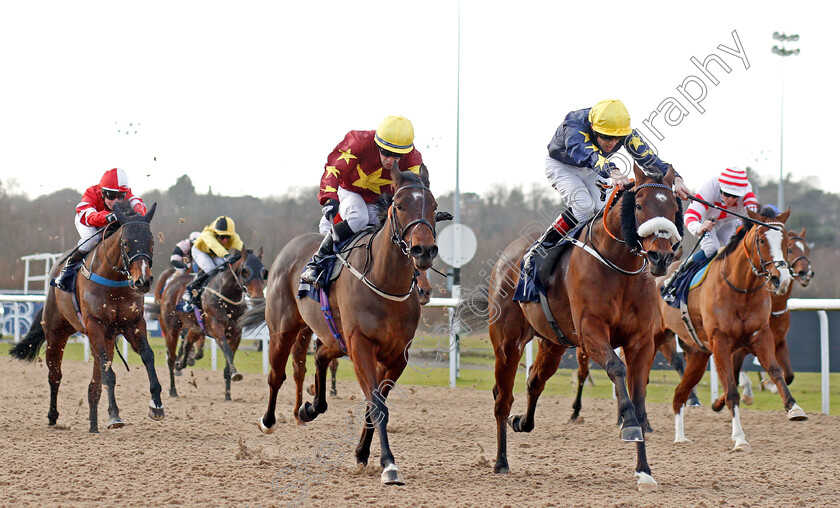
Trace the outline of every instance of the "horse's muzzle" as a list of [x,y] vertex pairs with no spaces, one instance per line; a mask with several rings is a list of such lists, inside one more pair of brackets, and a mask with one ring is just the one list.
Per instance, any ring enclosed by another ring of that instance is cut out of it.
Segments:
[[143,277],[133,281],[132,288],[139,292],[146,293],[150,290],[153,281],[153,277]]
[[438,256],[438,247],[434,244],[429,246],[416,244],[411,246],[409,253],[412,258],[414,258],[416,267],[421,270],[425,270],[431,267],[433,260]]
[[650,264],[650,271],[652,275],[657,276],[664,275],[667,271],[667,269],[674,257],[673,252],[662,252],[654,250],[649,250],[647,253],[648,260]]

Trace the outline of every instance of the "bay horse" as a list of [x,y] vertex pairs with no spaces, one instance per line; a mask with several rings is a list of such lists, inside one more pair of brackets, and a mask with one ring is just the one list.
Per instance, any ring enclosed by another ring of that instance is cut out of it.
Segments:
[[[239,381],[244,377],[235,368],[234,357],[241,339],[242,331],[237,320],[246,312],[248,298],[261,300],[264,296],[264,282],[267,272],[261,261],[262,251],[257,255],[251,250],[246,250],[235,262],[227,264],[209,279],[202,293],[200,309],[188,312],[178,311],[176,306],[181,299],[187,284],[193,280],[193,275],[189,273],[174,276],[163,291],[160,306],[160,327],[166,342],[170,384],[170,397],[179,397],[175,385],[175,369],[183,369],[193,346],[208,334],[216,340],[226,361],[224,372],[225,388],[224,396],[226,401],[231,400],[230,389],[231,381]],[[175,351],[183,328],[188,332],[184,340],[183,357],[179,359]]]
[[[94,361],[92,378],[88,387],[90,433],[98,433],[98,404],[104,382],[107,389],[109,418],[107,429],[124,427],[115,398],[116,377],[112,366],[116,337],[121,333],[141,358],[149,376],[151,398],[149,416],[152,420],[163,420],[164,408],[160,397],[161,387],[154,369],[154,354],[147,340],[143,295],[149,291],[153,277],[151,270],[153,256],[154,238],[149,225],[157,208],[155,203],[145,215],[136,214],[127,203],[120,201],[112,209],[118,220],[102,229],[104,237],[87,257],[75,278],[75,291],[72,293],[49,287],[45,304],[36,316],[34,323],[24,339],[11,350],[12,356],[21,360],[34,361],[42,344],[46,341],[46,362],[49,372],[50,395],[49,426],[55,426],[58,417],[57,398],[62,375],[61,366],[65,347],[69,336],[77,331],[88,336]],[[51,277],[55,277],[62,264],[57,262],[52,269]]]
[[[175,375],[180,377],[182,368],[188,365],[193,366],[196,360],[203,358],[203,350],[205,338],[202,334],[196,341],[191,343],[191,348],[188,355],[184,355],[184,345],[186,341],[181,341],[176,355],[175,366]],[[155,303],[146,307],[152,320],[160,321],[160,304],[164,290],[170,281],[177,273],[174,267],[170,267],[165,270],[158,276],[155,284],[154,297]],[[186,337],[186,330],[182,330],[182,338]],[[185,273],[194,273],[190,269]]]
[[332,360],[347,354],[352,362],[358,380],[365,397],[365,421],[355,453],[358,462],[367,465],[374,429],[378,431],[380,444],[381,482],[390,485],[404,484],[389,444],[387,429],[390,413],[384,400],[407,365],[407,350],[414,336],[421,310],[416,284],[416,271],[430,268],[438,250],[435,241],[435,198],[420,176],[410,172],[400,172],[396,166],[391,172],[394,193],[383,227],[360,242],[366,248],[356,248],[347,254],[345,268],[331,286],[328,301],[341,343],[332,335],[319,302],[307,297],[297,298],[302,271],[323,238],[319,233],[302,235],[290,241],[277,256],[270,270],[264,307],[257,306],[244,317],[245,328],[266,321],[270,332],[269,353],[271,368],[268,380],[270,390],[267,410],[258,423],[263,433],[273,433],[277,427],[275,412],[277,393],[286,378],[285,367],[291,351],[315,332],[322,342],[315,353],[316,391],[313,402],[299,407],[298,416],[308,423],[327,410],[326,389],[326,370]]
[[[675,443],[691,443],[685,436],[683,407],[689,392],[703,377],[708,359],[714,353],[716,372],[725,387],[725,402],[732,416],[732,438],[735,443],[733,451],[748,451],[750,447],[741,424],[737,383],[732,362],[732,353],[744,347],[757,356],[761,364],[778,388],[789,420],[794,421],[807,419],[805,412],[797,405],[784,380],[781,368],[775,358],[775,342],[769,326],[771,303],[769,290],[781,295],[787,291],[791,277],[785,257],[788,241],[785,225],[790,209],[776,216],[772,211],[765,209],[763,216],[748,210],[749,217],[762,225],[748,224],[739,230],[710,264],[704,282],[689,292],[687,305],[691,323],[696,331],[697,342],[691,339],[692,335],[681,317],[680,310],[669,306],[664,300],[659,300],[665,329],[654,333],[675,333],[681,337],[686,361],[685,372],[674,393],[672,409],[675,415]],[[664,277],[656,281],[659,286]]]
[[[645,389],[653,357],[654,345],[651,326],[655,317],[658,293],[647,271],[654,275],[663,274],[673,256],[674,244],[681,240],[678,201],[672,190],[675,173],[671,167],[665,176],[658,172],[648,173],[634,165],[635,189],[624,191],[620,208],[609,205],[582,231],[585,248],[569,248],[562,253],[547,287],[548,307],[559,328],[568,340],[604,368],[616,387],[620,412],[624,421],[620,434],[622,441],[637,442],[637,461],[635,473],[639,490],[655,490],[657,485],[648,464],[641,422],[645,421]],[[494,471],[501,474],[509,471],[506,446],[508,425],[516,432],[529,432],[533,429],[536,404],[547,380],[554,374],[567,347],[556,334],[538,302],[515,302],[511,296],[520,276],[520,262],[532,240],[522,236],[508,246],[492,271],[488,297],[495,310],[491,315],[489,331],[496,358],[494,396],[497,433],[497,455]],[[527,382],[527,415],[510,416],[514,381],[524,347],[536,335],[542,340]],[[623,346],[627,359],[627,367],[612,350]]]
[[[791,296],[794,285],[790,284],[785,292],[781,294],[771,293],[771,312],[769,322],[770,328],[774,341],[775,358],[782,369],[785,382],[788,386],[793,382],[794,374],[786,338],[790,325],[790,314],[787,304]],[[806,240],[806,230],[804,227],[801,232],[787,231],[788,242],[786,254],[786,258],[792,279],[796,280],[803,288],[809,285],[814,275],[809,258],[810,250]],[[744,359],[748,352],[744,349],[739,349],[733,353],[734,377],[739,378]],[[715,411],[719,411],[725,406],[725,394],[722,394],[712,407]]]

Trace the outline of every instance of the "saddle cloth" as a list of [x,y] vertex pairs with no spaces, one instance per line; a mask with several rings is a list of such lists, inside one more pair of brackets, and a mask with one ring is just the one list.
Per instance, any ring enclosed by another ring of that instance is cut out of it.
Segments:
[[520,274],[513,300],[523,302],[534,302],[539,301],[539,293],[546,295],[546,289],[561,254],[570,243],[569,238],[577,239],[585,224],[580,224],[559,242],[552,247],[540,249],[536,249],[532,256],[531,270],[526,274],[525,267],[525,257],[520,263]]
[[[703,262],[688,268],[686,271],[678,275],[672,286],[676,289],[675,293],[675,297],[673,301],[666,300],[669,306],[676,308],[680,308],[680,302],[687,304],[688,293],[700,285],[704,281],[711,262],[716,256],[712,256]],[[660,293],[662,294],[664,290],[664,286],[660,286]]]

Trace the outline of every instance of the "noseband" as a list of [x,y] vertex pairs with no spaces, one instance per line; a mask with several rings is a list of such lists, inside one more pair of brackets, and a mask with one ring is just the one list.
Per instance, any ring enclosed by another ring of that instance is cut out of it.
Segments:
[[417,188],[423,190],[423,194],[420,218],[415,219],[408,223],[405,227],[401,227],[398,220],[397,215],[393,213],[394,203],[390,205],[388,214],[391,220],[391,239],[394,244],[398,246],[403,253],[408,257],[410,247],[406,241],[405,238],[410,228],[420,225],[425,225],[431,230],[434,239],[437,236],[433,225],[425,219],[425,195],[428,188],[422,185],[415,184],[401,187],[395,191],[393,198],[395,200],[398,193],[405,189]]
[[[811,270],[811,263],[809,257],[805,255],[803,249],[803,254],[799,256],[792,261],[788,263],[790,272],[792,278],[799,280],[800,276],[799,273],[794,273],[793,268],[795,264],[799,261],[803,259],[807,262],[809,273]],[[788,242],[797,240],[800,241],[805,242],[804,238],[800,236],[793,236],[788,238]]]

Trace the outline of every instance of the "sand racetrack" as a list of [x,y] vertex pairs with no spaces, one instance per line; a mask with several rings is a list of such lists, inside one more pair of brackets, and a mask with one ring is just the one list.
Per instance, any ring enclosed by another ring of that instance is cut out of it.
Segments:
[[[146,416],[149,399],[145,370],[117,368],[117,399],[126,427],[108,431],[105,394],[100,403],[100,435],[88,434],[87,386],[92,366],[81,363],[66,363],[60,395],[58,427],[47,427],[48,388],[45,364],[23,364],[5,357],[0,360],[3,401],[0,410],[0,433],[5,457],[0,482],[0,506],[42,505],[53,506],[103,505],[146,506],[173,504],[212,506],[284,506],[299,503],[303,506],[796,506],[840,506],[840,417],[810,413],[808,422],[787,422],[783,411],[743,410],[742,421],[752,452],[732,454],[728,413],[716,414],[707,407],[689,409],[685,429],[693,445],[673,445],[673,419],[666,404],[647,406],[655,433],[648,436],[648,457],[659,488],[655,493],[635,491],[635,445],[619,442],[612,400],[585,400],[583,425],[568,424],[571,398],[544,396],[537,411],[537,426],[531,434],[509,434],[510,475],[494,475],[495,435],[491,393],[472,390],[405,386],[390,397],[390,441],[407,486],[390,488],[379,484],[378,439],[373,441],[371,463],[366,470],[356,466],[348,433],[358,434],[359,424],[349,418],[362,399],[356,382],[339,383],[339,396],[329,399],[330,409],[308,426],[297,426],[291,416],[293,384],[289,378],[278,399],[279,430],[271,436],[261,435],[255,423],[265,408],[268,389],[263,376],[249,375],[233,386],[233,402],[223,402],[221,372],[195,370],[193,387],[189,370],[177,380],[181,398],[170,399],[164,365],[156,367],[164,385],[165,420],[156,423]],[[513,411],[523,412],[525,396],[518,395]]]

